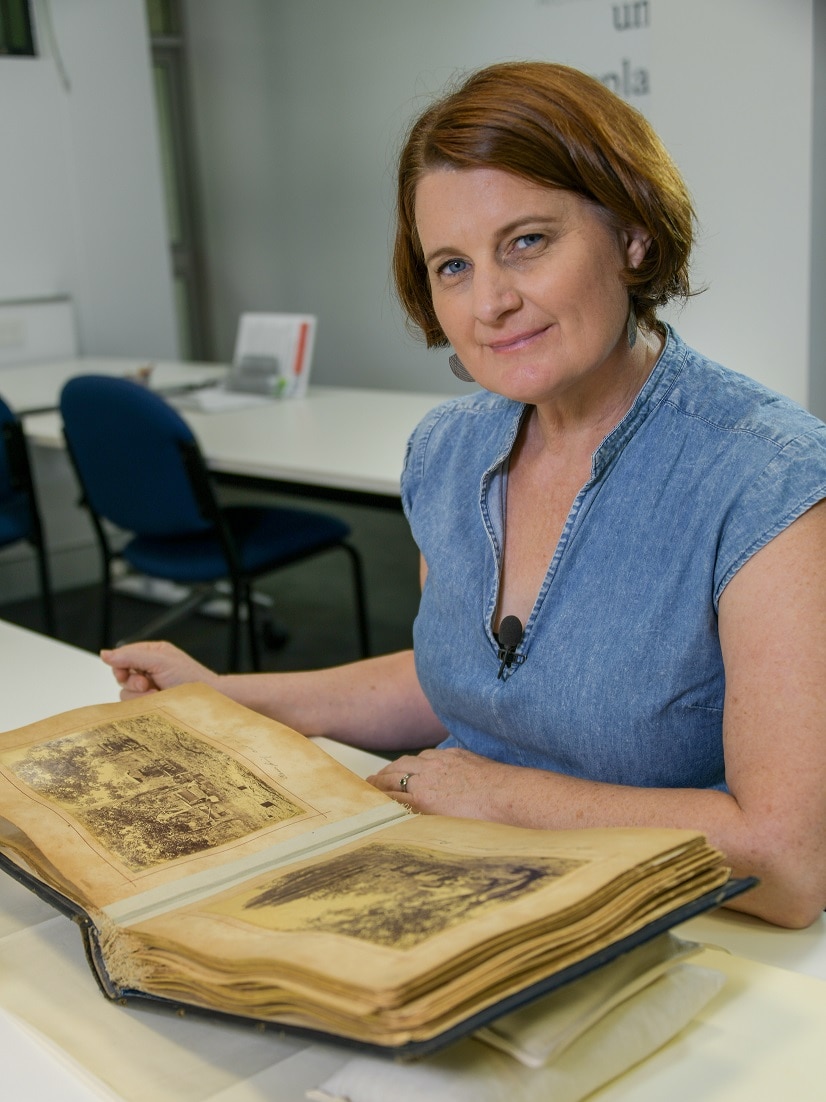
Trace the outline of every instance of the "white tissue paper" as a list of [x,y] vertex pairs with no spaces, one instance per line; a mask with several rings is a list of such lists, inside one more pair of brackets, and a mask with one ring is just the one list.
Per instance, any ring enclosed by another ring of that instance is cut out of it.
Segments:
[[[494,1034],[497,1048],[476,1036],[459,1042],[440,1053],[411,1063],[399,1063],[380,1056],[356,1056],[305,1097],[312,1102],[427,1102],[573,1102],[577,1102],[653,1053],[682,1030],[720,990],[726,978],[719,971],[677,962],[694,947],[667,936],[669,941],[650,953],[640,972],[626,961],[627,972],[636,972],[625,986],[629,994],[624,998],[618,973],[603,975],[611,966],[575,982],[539,1001],[527,1017],[525,1038],[519,1038],[516,1027],[523,1010],[509,1016],[505,1028],[487,1027],[483,1035]],[[600,977],[611,1009],[600,1013],[596,977]],[[539,1007],[549,1003],[548,1023],[543,1031]],[[571,999],[571,1012],[561,1007],[565,991]],[[590,981],[582,992],[575,989],[584,981]],[[647,982],[640,978],[649,973],[656,977]]]
[[476,1033],[476,1038],[501,1049],[529,1067],[538,1067],[554,1059],[569,1045],[616,1006],[655,980],[670,968],[702,950],[702,945],[665,933],[620,956],[608,964],[511,1013],[504,1015]]

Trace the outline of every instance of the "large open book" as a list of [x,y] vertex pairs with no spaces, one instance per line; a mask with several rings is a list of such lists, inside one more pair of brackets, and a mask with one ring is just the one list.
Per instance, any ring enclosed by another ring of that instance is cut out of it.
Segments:
[[743,889],[743,882],[731,882],[722,858],[699,834],[677,830],[540,831],[445,817],[413,815],[299,734],[202,686],[193,684],[132,701],[76,710],[0,736],[0,865],[77,921],[85,937],[89,959],[102,989],[112,999],[144,998],[338,1037],[384,1049],[426,1052]]

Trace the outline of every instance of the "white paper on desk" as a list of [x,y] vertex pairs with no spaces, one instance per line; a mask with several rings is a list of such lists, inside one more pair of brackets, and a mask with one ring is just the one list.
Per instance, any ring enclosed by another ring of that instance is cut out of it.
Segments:
[[268,396],[231,391],[223,384],[195,389],[168,398],[169,403],[179,409],[185,411],[212,413],[228,412],[271,404],[275,398]]
[[529,1004],[497,1019],[475,1033],[476,1038],[499,1049],[530,1067],[540,1067],[554,1060],[570,1045],[615,1007],[653,982],[669,969],[699,952],[702,948],[698,943],[686,941],[666,932],[597,969]]
[[16,1016],[0,1008],[0,1065],[2,1069],[3,1097],[18,1102],[38,1102],[45,1098],[60,1099],[60,1102],[116,1102],[117,1096],[95,1079],[65,1053]]
[[[205,1102],[221,1091],[239,1088],[250,1078],[307,1047],[307,1040],[284,1037],[275,1032],[260,1033],[250,1026],[230,1024],[196,1015],[183,1017],[142,1006],[122,1007],[104,998],[93,979],[76,925],[61,914],[51,920],[0,939],[0,1006],[33,1028],[33,1037],[42,1037],[56,1050],[62,1051],[71,1065],[83,1067],[92,1081],[102,1082],[123,1102]],[[0,1099],[18,1102],[7,1090],[0,1071]],[[62,1102],[63,1096],[58,1090],[50,1095]]]
[[722,988],[726,976],[715,970],[681,963],[615,1008],[568,1047],[556,1060],[541,1068],[529,1068],[509,1056],[474,1039],[462,1040],[443,1052],[403,1066],[382,1057],[358,1056],[305,1096],[313,1102],[449,1102],[578,1102],[656,1051],[688,1025]]

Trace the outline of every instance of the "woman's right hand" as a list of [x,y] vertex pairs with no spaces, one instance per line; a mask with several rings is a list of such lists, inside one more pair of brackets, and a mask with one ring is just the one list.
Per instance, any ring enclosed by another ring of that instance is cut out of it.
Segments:
[[122,701],[190,682],[200,682],[217,686],[218,675],[170,643],[150,641],[124,645],[114,649],[101,651],[100,656],[111,668],[121,688],[120,695]]

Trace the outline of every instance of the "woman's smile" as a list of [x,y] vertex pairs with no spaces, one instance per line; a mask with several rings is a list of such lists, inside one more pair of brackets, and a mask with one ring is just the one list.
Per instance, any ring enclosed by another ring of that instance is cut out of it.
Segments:
[[536,341],[547,333],[552,326],[546,325],[508,337],[487,342],[487,347],[497,353],[516,352],[533,345]]

